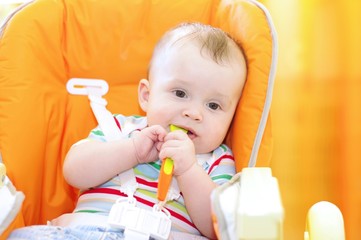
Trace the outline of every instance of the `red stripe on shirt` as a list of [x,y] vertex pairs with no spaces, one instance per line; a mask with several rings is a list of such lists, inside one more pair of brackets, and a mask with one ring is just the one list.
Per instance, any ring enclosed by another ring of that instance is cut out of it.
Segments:
[[113,117],[116,123],[116,124],[120,130],[121,131],[122,131],[121,126],[119,122],[115,116]]
[[109,194],[117,195],[122,196],[128,196],[124,194],[123,193],[116,189],[106,188],[96,188],[94,189],[90,189],[85,191],[80,194],[80,195],[96,193]]
[[143,179],[142,178],[136,177],[136,181],[140,184],[141,184],[145,185],[149,187],[158,188],[158,184],[157,182],[153,182],[147,181]]
[[212,164],[208,171],[208,174],[209,176],[212,171],[214,167],[218,166],[223,159],[227,158],[233,161],[234,161],[234,157],[231,155],[226,155],[228,154],[224,155],[223,155]]

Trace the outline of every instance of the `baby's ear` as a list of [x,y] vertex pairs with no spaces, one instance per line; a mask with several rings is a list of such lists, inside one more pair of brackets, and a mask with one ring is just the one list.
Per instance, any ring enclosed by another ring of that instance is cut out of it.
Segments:
[[138,86],[138,98],[139,104],[141,108],[144,112],[148,112],[147,111],[149,96],[149,81],[146,79],[141,79]]

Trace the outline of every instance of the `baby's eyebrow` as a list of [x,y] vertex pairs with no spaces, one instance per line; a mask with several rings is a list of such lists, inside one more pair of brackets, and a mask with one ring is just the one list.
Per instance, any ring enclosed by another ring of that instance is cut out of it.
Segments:
[[185,80],[184,80],[180,78],[172,78],[171,77],[170,82],[173,82],[180,85],[184,85],[187,86],[187,85],[191,86],[192,84],[192,82]]

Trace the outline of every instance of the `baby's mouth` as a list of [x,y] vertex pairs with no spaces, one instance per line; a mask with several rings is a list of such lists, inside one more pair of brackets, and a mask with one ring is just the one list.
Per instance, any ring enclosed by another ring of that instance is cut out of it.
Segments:
[[187,129],[189,128],[185,127],[174,125],[171,124],[170,127],[170,131],[181,130],[186,133],[188,137],[192,140],[196,138],[197,136],[197,134],[191,129]]
[[188,129],[187,134],[188,136],[191,140],[197,137],[197,135],[193,132],[189,130]]

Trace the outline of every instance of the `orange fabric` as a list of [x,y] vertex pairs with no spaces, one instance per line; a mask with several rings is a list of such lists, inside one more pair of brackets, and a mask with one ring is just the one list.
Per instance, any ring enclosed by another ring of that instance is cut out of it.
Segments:
[[[3,30],[0,42],[0,149],[10,177],[17,188],[26,195],[23,210],[25,225],[44,223],[58,215],[72,210],[78,193],[64,181],[62,174],[62,164],[66,153],[73,143],[87,136],[90,130],[97,125],[86,97],[72,96],[67,93],[65,85],[69,78],[75,77],[104,79],[108,82],[110,90],[105,97],[109,103],[107,107],[112,113],[141,114],[137,101],[137,86],[139,79],[147,77],[147,67],[155,43],[166,30],[182,21],[196,21],[216,25],[229,32],[244,45],[249,65],[249,72],[246,85],[228,142],[234,150],[238,170],[247,165],[262,111],[267,83],[271,50],[269,29],[259,10],[250,6],[240,7],[243,1],[236,1],[232,6],[209,0],[175,1],[160,0],[156,1],[82,0],[37,0],[27,6],[12,17]],[[260,165],[267,165],[271,154],[271,140],[270,127],[268,123],[258,159]]]
[[[216,14],[215,22],[216,26],[222,28],[239,41],[244,50],[246,56],[248,69],[247,80],[235,117],[232,131],[230,137],[231,147],[237,159],[236,163],[237,171],[241,171],[242,167],[247,167],[250,156],[253,146],[256,130],[260,122],[268,86],[268,79],[270,68],[272,54],[272,37],[264,13],[255,5],[246,1],[222,1]],[[270,119],[267,124],[262,144],[259,153],[257,162],[257,166],[267,166],[270,160],[272,148],[272,142],[270,129],[271,125]]]

